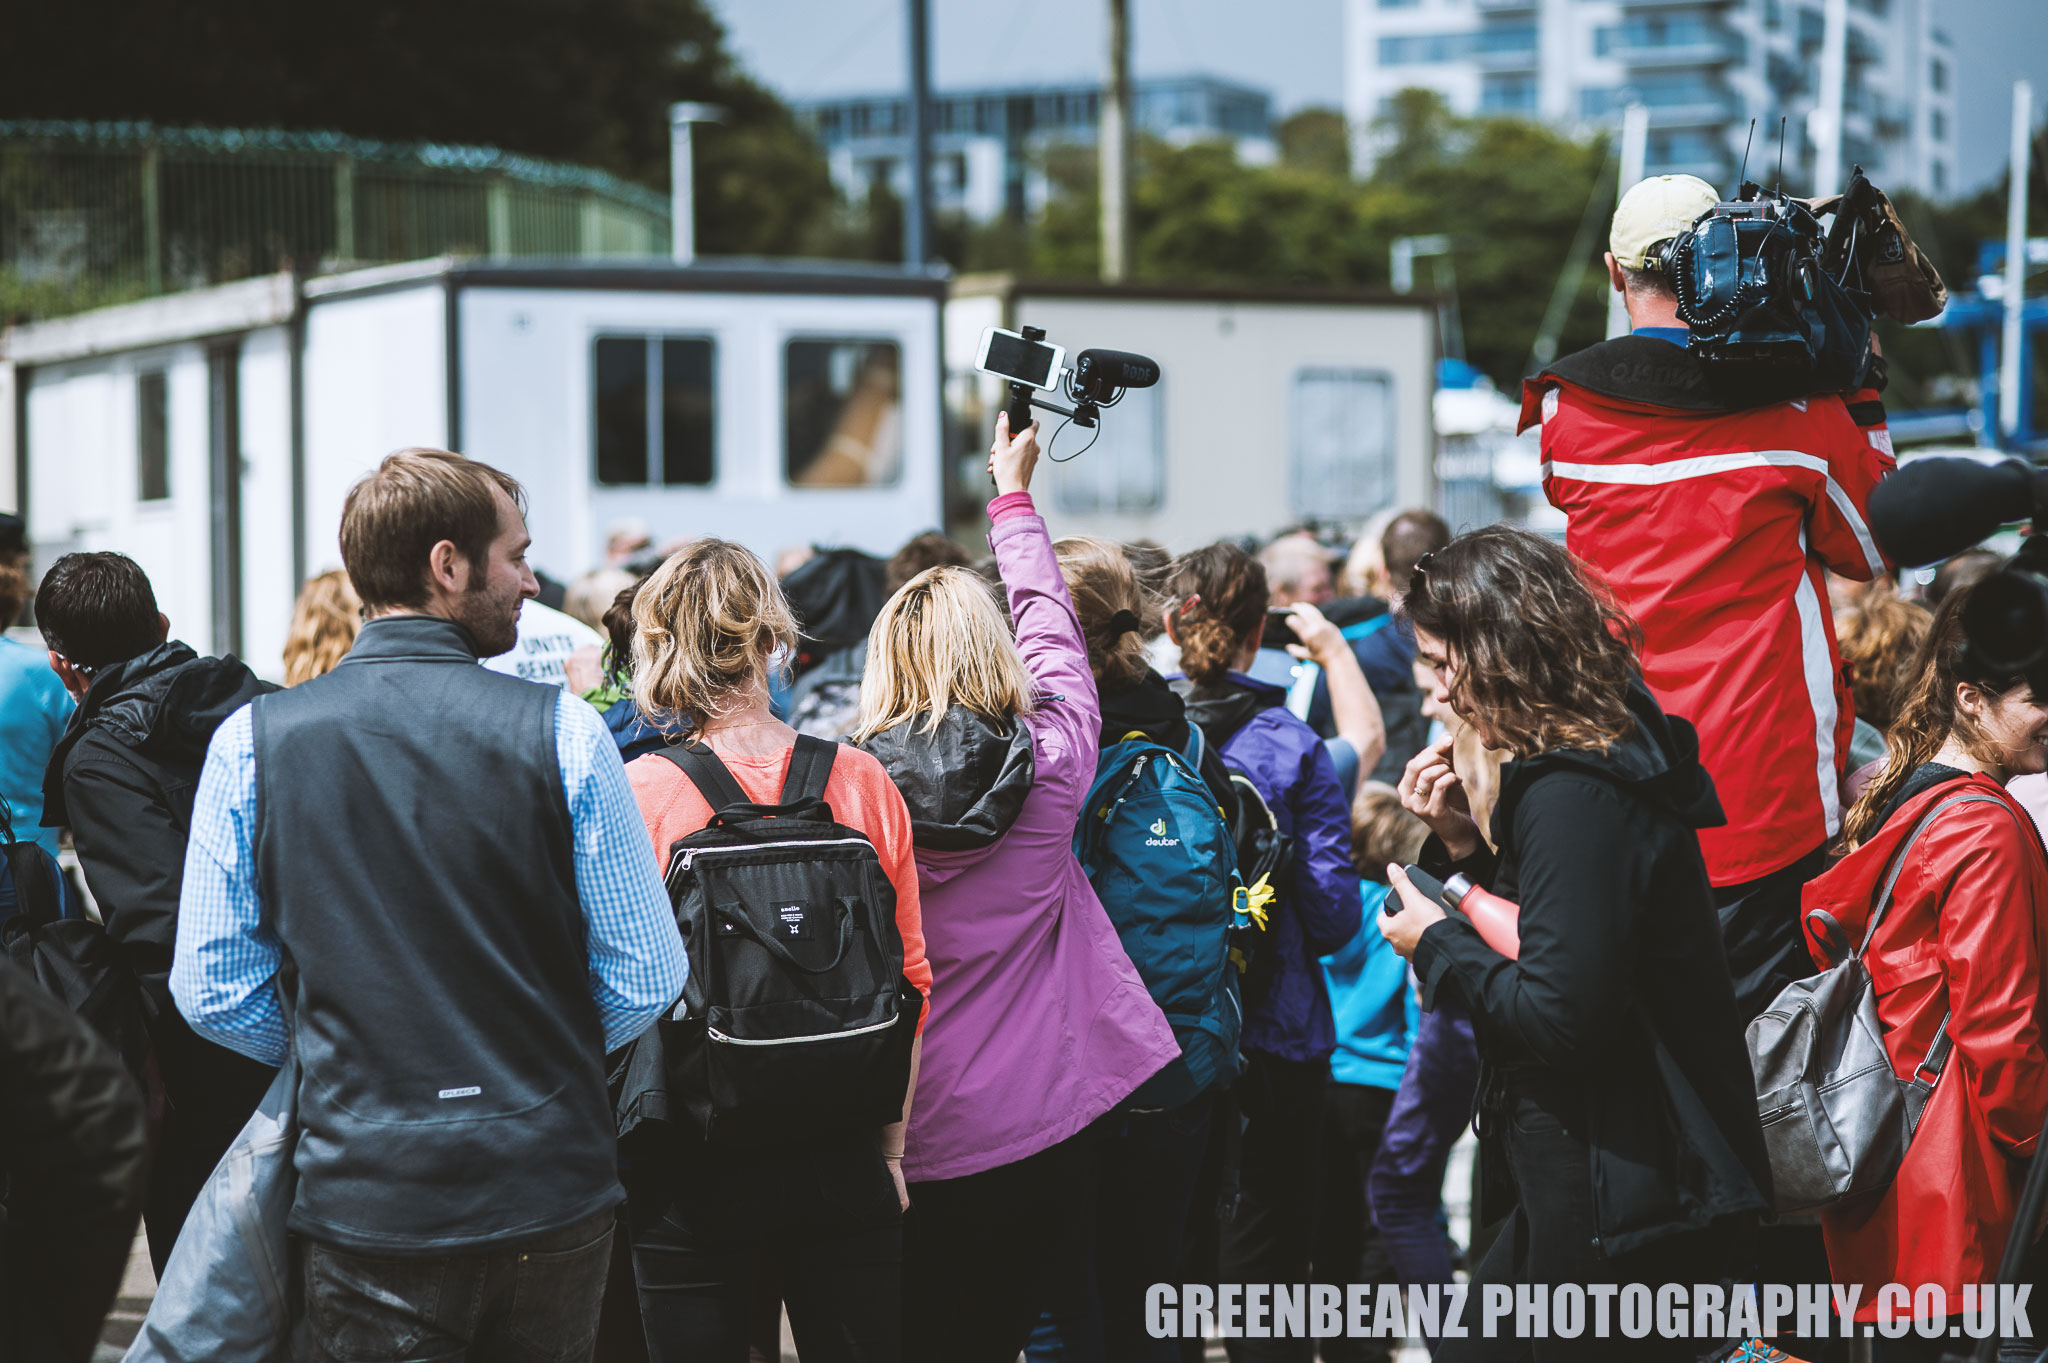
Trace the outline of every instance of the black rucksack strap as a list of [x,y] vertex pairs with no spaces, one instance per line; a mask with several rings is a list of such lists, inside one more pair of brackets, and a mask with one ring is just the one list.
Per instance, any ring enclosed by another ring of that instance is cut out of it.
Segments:
[[676,764],[684,773],[711,807],[714,816],[731,807],[750,804],[751,800],[715,753],[701,742],[693,741],[681,747],[663,747],[655,750],[662,756]]
[[779,798],[782,805],[787,806],[813,801],[823,801],[838,749],[837,743],[810,735],[799,735],[796,740],[785,781]]

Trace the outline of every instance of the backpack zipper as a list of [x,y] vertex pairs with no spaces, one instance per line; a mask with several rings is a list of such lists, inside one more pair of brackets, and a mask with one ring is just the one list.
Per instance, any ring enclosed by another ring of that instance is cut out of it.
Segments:
[[888,1029],[897,1025],[899,1019],[892,1018],[882,1022],[845,1031],[771,1040],[751,1040],[734,1037],[707,1026],[706,1031],[709,1038],[719,1042],[740,1046],[767,1047],[791,1045],[850,1038]]
[[692,869],[695,859],[701,855],[707,856],[719,853],[757,852],[790,848],[858,845],[873,848],[871,840],[859,837],[833,839],[801,840],[738,844],[727,847],[705,847],[685,849],[671,865],[670,875]]

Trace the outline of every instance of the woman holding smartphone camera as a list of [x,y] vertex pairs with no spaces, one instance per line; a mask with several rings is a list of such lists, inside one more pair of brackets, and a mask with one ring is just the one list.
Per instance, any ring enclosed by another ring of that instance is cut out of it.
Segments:
[[[1637,673],[1634,627],[1563,548],[1527,531],[1493,526],[1462,536],[1416,566],[1404,603],[1437,696],[1512,760],[1502,769],[1489,852],[1439,745],[1415,757],[1399,785],[1404,804],[1434,831],[1420,864],[1440,876],[1458,872],[1520,906],[1518,960],[1491,949],[1468,921],[1425,896],[1398,867],[1389,871],[1401,907],[1380,926],[1422,980],[1425,1007],[1453,998],[1470,1010],[1482,1065],[1479,1128],[1491,1156],[1504,1156],[1518,1190],[1516,1210],[1472,1275],[1472,1303],[1486,1284],[1714,1283],[1747,1270],[1749,1232],[1768,1205],[1769,1177],[1743,1034],[1695,830],[1723,820],[1689,723],[1663,714]],[[1469,1307],[1467,1339],[1445,1338],[1436,1359],[1693,1358],[1699,1347],[1682,1339],[1626,1337],[1610,1317],[1606,1338],[1596,1338],[1591,1303],[1579,1338],[1485,1339]]]

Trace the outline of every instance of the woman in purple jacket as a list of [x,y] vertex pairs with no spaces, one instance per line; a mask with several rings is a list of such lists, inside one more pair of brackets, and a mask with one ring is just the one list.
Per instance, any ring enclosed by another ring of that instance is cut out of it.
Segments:
[[911,1201],[904,1227],[904,1357],[908,1363],[1013,1363],[1041,1309],[1062,1221],[1047,1210],[1076,1196],[1088,1166],[1075,1137],[1181,1052],[1071,851],[1075,825],[1095,771],[1099,706],[1085,642],[1046,531],[1027,490],[1038,453],[1036,426],[1012,440],[1000,419],[990,465],[1000,495],[990,504],[991,541],[1015,626],[1014,644],[989,588],[967,568],[937,567],[908,582],[885,606],[872,630],[855,741],[882,761],[910,808],[933,989],[903,1166]]
[[[1309,1280],[1329,1056],[1337,1043],[1320,957],[1345,947],[1360,929],[1361,904],[1349,858],[1350,822],[1346,798],[1329,755],[1315,731],[1285,708],[1286,691],[1246,676],[1259,648],[1269,596],[1263,567],[1235,545],[1220,542],[1179,559],[1169,582],[1168,630],[1180,647],[1184,676],[1174,682],[1192,718],[1229,767],[1250,779],[1293,844],[1292,864],[1282,879],[1266,946],[1274,961],[1259,993],[1247,992],[1241,1044],[1246,1066],[1235,1087],[1243,1119],[1239,1193],[1234,1216],[1220,1231],[1219,1282],[1301,1284]],[[1309,1360],[1314,1342],[1306,1339],[1231,1339],[1226,1344],[1232,1360]]]

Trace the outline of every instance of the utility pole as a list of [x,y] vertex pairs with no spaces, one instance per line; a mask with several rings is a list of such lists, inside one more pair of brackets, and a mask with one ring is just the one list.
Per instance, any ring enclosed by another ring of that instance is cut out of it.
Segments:
[[1825,0],[1817,103],[1808,120],[1816,144],[1816,164],[1813,191],[1818,197],[1839,193],[1843,184],[1842,149],[1846,68],[1847,0]]
[[2005,446],[2012,449],[2020,438],[2025,390],[2030,377],[2025,364],[2024,287],[2027,246],[2026,227],[2031,144],[2031,85],[2026,80],[2015,81],[2013,91],[2007,240],[2004,282],[2002,343],[1999,388],[1999,423]]
[[929,226],[931,210],[929,24],[928,0],[906,0],[909,82],[908,114],[909,168],[909,191],[904,207],[904,263],[914,268],[922,268],[930,258]]
[[[1631,102],[1624,109],[1618,166],[1617,201],[1645,177],[1649,110],[1639,102]],[[1607,335],[1609,339],[1629,334],[1630,326],[1623,295],[1613,291],[1610,295]]]
[[716,121],[723,117],[723,110],[716,106],[689,101],[669,105],[671,140],[671,202],[672,260],[678,264],[690,264],[695,256],[692,126],[696,123]]
[[1099,161],[1101,220],[1101,277],[1107,281],[1122,281],[1129,273],[1129,208],[1128,199],[1131,141],[1131,96],[1128,0],[1108,0],[1108,74],[1099,122]]

